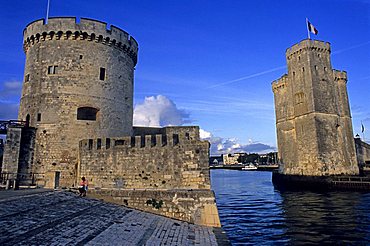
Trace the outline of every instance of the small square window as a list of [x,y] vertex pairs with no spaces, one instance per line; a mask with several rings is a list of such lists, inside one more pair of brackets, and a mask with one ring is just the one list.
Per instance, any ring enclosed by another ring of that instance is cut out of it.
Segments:
[[58,66],[48,66],[48,74],[57,74],[58,72]]

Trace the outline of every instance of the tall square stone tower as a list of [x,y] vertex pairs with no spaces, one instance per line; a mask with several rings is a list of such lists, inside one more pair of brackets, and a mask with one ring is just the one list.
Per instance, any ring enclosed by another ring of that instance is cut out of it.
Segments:
[[286,54],[288,73],[272,83],[275,102],[277,136],[280,164],[280,173],[291,175],[321,176],[332,175],[351,175],[358,174],[350,110],[346,86],[347,80],[346,72],[332,69],[330,57],[330,43],[307,39],[287,49]]

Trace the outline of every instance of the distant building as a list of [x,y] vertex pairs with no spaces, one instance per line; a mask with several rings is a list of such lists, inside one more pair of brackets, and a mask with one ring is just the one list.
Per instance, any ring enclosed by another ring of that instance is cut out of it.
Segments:
[[357,159],[360,169],[370,169],[370,144],[367,143],[362,141],[361,138],[356,136],[355,140],[356,152]]
[[209,165],[212,166],[222,165],[224,164],[223,161],[222,155],[218,156],[210,156],[209,161]]
[[244,157],[248,154],[244,153],[236,153],[232,154],[230,153],[228,154],[223,154],[222,156],[224,165],[232,165],[236,164],[243,163],[243,157]]

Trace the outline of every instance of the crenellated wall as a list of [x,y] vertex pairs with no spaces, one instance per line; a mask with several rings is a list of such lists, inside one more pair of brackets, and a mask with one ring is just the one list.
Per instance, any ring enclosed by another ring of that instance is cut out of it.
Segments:
[[174,189],[210,189],[210,180],[208,163],[209,153],[209,143],[195,138],[187,137],[179,132],[163,135],[162,134],[117,138],[89,139],[80,141],[80,176],[87,177],[92,188],[109,188]]
[[160,128],[134,127],[134,136],[115,138],[107,138],[87,139],[80,141],[79,160],[79,177],[85,176],[89,182],[89,195],[119,204],[189,222],[208,226],[221,227],[214,194],[211,190],[210,177],[208,162],[209,156],[209,142],[199,140],[199,127],[170,127]]

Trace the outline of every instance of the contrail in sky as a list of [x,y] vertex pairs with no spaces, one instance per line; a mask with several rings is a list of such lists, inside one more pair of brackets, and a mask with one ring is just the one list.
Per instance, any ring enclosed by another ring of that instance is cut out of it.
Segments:
[[338,54],[349,50],[357,48],[370,44],[370,41],[368,41],[366,42],[352,46],[339,50],[332,52],[332,55]]
[[[206,89],[216,88],[217,87],[229,84],[240,81],[248,79],[253,78],[266,74],[286,68],[286,66],[281,66],[274,68],[261,72],[253,74],[239,78],[232,80],[220,83],[207,87]],[[370,41],[368,41],[366,42],[352,46],[339,50],[332,52],[333,55],[338,54],[339,54],[346,51],[364,46],[370,44]]]
[[278,66],[280,67],[273,68],[268,70],[253,74],[239,78],[232,80],[220,83],[207,87],[207,89],[213,88],[229,84],[240,81],[256,77],[266,74],[276,71],[281,70],[286,68],[286,66]]

